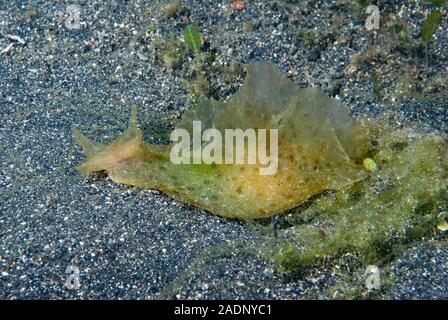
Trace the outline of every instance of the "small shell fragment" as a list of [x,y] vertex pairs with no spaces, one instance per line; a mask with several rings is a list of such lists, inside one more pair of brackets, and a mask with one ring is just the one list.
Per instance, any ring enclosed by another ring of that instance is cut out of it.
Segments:
[[366,268],[366,272],[367,278],[365,282],[366,288],[370,291],[374,289],[378,289],[377,290],[381,288],[380,273],[380,269],[375,265],[370,265]]
[[27,44],[26,43],[26,41],[22,38],[18,36],[9,34],[5,34],[7,35],[5,36],[11,40],[18,42],[23,45]]
[[231,8],[235,10],[242,10],[246,8],[246,2],[244,1],[233,1],[231,4]]
[[14,44],[12,43],[8,45],[6,47],[0,51],[0,54],[3,54],[8,52],[13,48]]
[[376,163],[373,159],[369,158],[365,158],[363,161],[363,165],[365,169],[372,172],[377,170],[378,168],[377,164]]
[[136,53],[139,59],[143,61],[145,61],[149,60],[144,54],[139,51],[136,52],[138,53]]
[[437,229],[443,232],[446,231],[448,231],[448,212],[441,212],[438,216],[438,218]]

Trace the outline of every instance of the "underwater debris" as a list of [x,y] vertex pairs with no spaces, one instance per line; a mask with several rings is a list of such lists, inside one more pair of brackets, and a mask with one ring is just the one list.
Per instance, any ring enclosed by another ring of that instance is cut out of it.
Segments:
[[15,41],[23,45],[27,44],[26,43],[26,41],[21,37],[14,35],[8,34],[4,35],[11,40]]
[[[274,251],[273,260],[281,272],[293,272],[299,269],[308,267],[324,258],[339,256],[344,253],[356,254],[364,263],[380,265],[385,259],[396,251],[396,245],[417,241],[435,231],[436,227],[441,231],[445,225],[440,213],[446,211],[448,203],[448,182],[447,175],[448,161],[446,157],[448,146],[446,139],[436,136],[427,136],[413,141],[401,142],[405,135],[401,130],[385,132],[379,137],[378,144],[383,147],[371,158],[377,163],[381,164],[375,174],[362,181],[332,193],[323,195],[314,200],[308,207],[301,210],[300,214],[292,215],[288,224],[292,226],[283,230],[277,230],[279,241]],[[326,238],[319,237],[323,229]]]
[[370,79],[372,86],[372,90],[376,98],[380,99],[381,101],[382,97],[381,89],[377,75],[375,71],[373,69],[370,78]]
[[367,158],[363,160],[363,166],[364,166],[366,170],[371,171],[375,171],[379,168],[378,167],[376,163],[373,159],[369,158]]
[[163,7],[161,9],[159,13],[159,18],[163,20],[169,19],[172,18],[179,16],[184,13],[186,9],[182,4],[181,2],[176,0],[177,1],[172,1]]
[[424,43],[425,47],[426,70],[428,70],[428,46],[434,35],[440,26],[440,25],[442,21],[442,13],[439,9],[435,9],[437,10],[432,11],[423,22],[422,24],[421,31],[422,42]]
[[375,265],[369,265],[366,269],[366,275],[368,276],[365,282],[366,287],[369,291],[374,289],[379,290],[381,286],[380,277],[380,269]]
[[421,33],[423,43],[426,45],[430,42],[434,34],[435,34],[439,27],[441,23],[442,19],[442,14],[440,10],[433,10],[427,17],[422,24]]
[[439,213],[438,218],[437,229],[444,232],[447,231],[448,231],[448,212],[444,212],[446,211]]
[[12,43],[3,48],[0,52],[0,54],[8,53],[13,47],[15,45]]
[[232,1],[231,6],[232,9],[235,10],[241,10],[245,9],[247,5],[245,1],[238,0],[236,1]]
[[105,171],[113,181],[138,187],[156,189],[166,193],[181,201],[198,206],[220,216],[246,219],[268,217],[300,205],[311,197],[327,190],[336,190],[364,179],[369,175],[361,163],[371,146],[367,131],[362,124],[354,122],[340,102],[325,95],[316,88],[299,89],[291,80],[285,79],[279,69],[270,62],[260,62],[247,66],[247,75],[244,85],[229,102],[218,102],[212,99],[203,99],[196,108],[184,114],[177,128],[183,128],[191,134],[193,121],[202,121],[202,128],[214,128],[222,132],[226,129],[278,129],[278,173],[270,176],[259,175],[260,164],[212,164],[174,165],[169,156],[172,145],[152,145],[142,141],[142,131],[137,128],[136,109],[132,113],[129,128],[111,144],[103,145],[90,140],[75,129],[73,140],[84,148],[87,159],[78,169],[85,175],[98,171]]
[[183,63],[186,57],[187,53],[187,47],[174,35],[172,34],[166,38],[158,37],[154,42],[154,47],[156,54],[157,58],[163,62],[167,67],[171,71],[180,67]]
[[200,35],[196,27],[192,25],[188,25],[183,31],[183,33],[184,39],[187,44],[191,50],[192,52],[196,54],[200,52],[201,40],[201,39]]

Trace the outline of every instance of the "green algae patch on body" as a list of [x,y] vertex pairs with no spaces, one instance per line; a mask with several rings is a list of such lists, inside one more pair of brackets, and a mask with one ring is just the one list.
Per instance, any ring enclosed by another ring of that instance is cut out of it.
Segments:
[[184,114],[177,127],[193,134],[193,121],[201,121],[203,129],[214,128],[223,134],[228,129],[278,129],[278,171],[272,175],[259,175],[261,164],[173,164],[170,160],[170,151],[174,145],[153,145],[143,141],[141,131],[137,126],[136,112],[134,108],[128,130],[109,145],[102,145],[92,141],[75,130],[74,141],[85,149],[86,161],[79,166],[79,171],[86,175],[98,171],[105,171],[113,182],[162,191],[180,201],[191,204],[223,217],[248,219],[268,217],[296,207],[309,199],[327,190],[337,190],[364,179],[370,175],[361,163],[370,147],[368,132],[362,124],[353,120],[340,102],[327,96],[316,88],[299,89],[292,81],[285,78],[278,68],[269,62],[258,62],[247,67],[247,76],[241,89],[228,102],[219,102],[212,99],[203,99],[198,106]]
[[394,247],[414,241],[419,241],[424,237],[433,233],[440,222],[440,212],[445,212],[448,207],[448,145],[446,139],[436,136],[428,136],[404,143],[399,138],[402,134],[398,131],[393,133],[385,134],[379,142],[383,147],[371,160],[381,164],[369,178],[335,192],[325,194],[318,198],[307,208],[295,216],[296,221],[289,221],[292,226],[279,235],[279,242],[273,258],[281,271],[290,272],[312,265],[320,259],[348,253],[357,254],[367,264],[380,264],[395,251]]

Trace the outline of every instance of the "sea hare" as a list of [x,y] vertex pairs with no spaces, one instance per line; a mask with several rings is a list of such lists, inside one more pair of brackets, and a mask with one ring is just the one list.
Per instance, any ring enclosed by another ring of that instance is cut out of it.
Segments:
[[105,145],[92,141],[74,129],[74,141],[83,147],[87,160],[77,168],[85,175],[103,170],[114,182],[162,191],[183,202],[192,204],[220,216],[246,219],[268,217],[300,205],[310,198],[326,190],[335,190],[361,180],[369,174],[361,165],[370,145],[367,132],[361,124],[354,121],[340,102],[325,95],[318,88],[299,88],[290,80],[284,78],[280,70],[270,62],[258,62],[246,67],[247,74],[244,84],[228,102],[219,102],[212,99],[205,99],[197,106],[184,114],[177,127],[192,132],[192,121],[201,121],[202,129],[215,128],[222,132],[226,129],[278,129],[278,171],[272,175],[260,175],[260,164],[204,164],[173,164],[170,160],[170,152],[174,143],[162,145],[148,144],[142,140],[142,132],[137,126],[137,117],[135,107],[132,111],[129,128],[112,143]]

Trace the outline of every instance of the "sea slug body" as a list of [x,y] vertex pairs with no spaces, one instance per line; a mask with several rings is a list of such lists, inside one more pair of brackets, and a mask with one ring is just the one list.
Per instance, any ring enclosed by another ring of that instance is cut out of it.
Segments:
[[351,118],[342,104],[335,99],[328,97],[316,88],[299,88],[290,80],[284,78],[280,70],[270,62],[257,62],[247,67],[247,74],[244,85],[228,102],[219,102],[212,99],[205,99],[194,109],[185,113],[177,127],[193,133],[193,121],[201,121],[203,129],[214,128],[223,133],[227,129],[278,129],[278,171],[272,175],[259,175],[260,164],[204,164],[175,164],[170,161],[170,151],[174,144],[154,145],[142,141],[142,132],[137,126],[137,115],[134,107],[128,129],[111,144],[105,145],[94,142],[74,129],[74,142],[83,147],[87,160],[77,168],[85,175],[98,171],[105,171],[114,182],[145,188],[160,190],[180,201],[192,204],[220,216],[246,219],[268,217],[298,206],[313,196],[329,189],[337,189],[361,180],[369,175],[362,163],[371,144],[366,129]]

